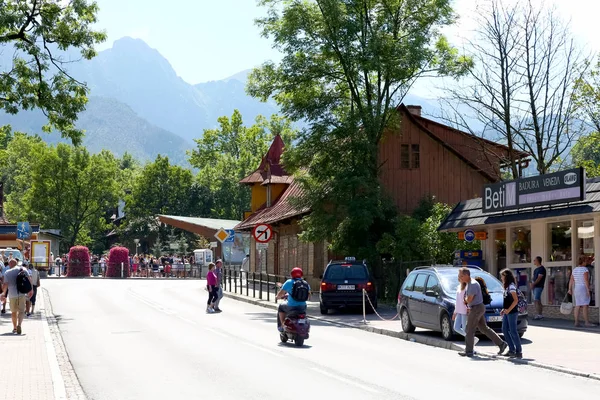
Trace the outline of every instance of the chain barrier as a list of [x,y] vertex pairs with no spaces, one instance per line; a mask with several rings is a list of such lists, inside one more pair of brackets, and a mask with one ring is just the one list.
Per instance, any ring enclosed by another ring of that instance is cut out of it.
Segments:
[[390,319],[386,319],[381,316],[373,305],[369,297],[366,293],[365,289],[362,290],[363,294],[363,323],[367,323],[366,318],[366,314],[365,303],[364,299],[366,298],[371,307],[371,308],[377,316],[378,317],[383,321],[390,322],[395,320],[399,317],[399,313],[396,313],[396,315]]

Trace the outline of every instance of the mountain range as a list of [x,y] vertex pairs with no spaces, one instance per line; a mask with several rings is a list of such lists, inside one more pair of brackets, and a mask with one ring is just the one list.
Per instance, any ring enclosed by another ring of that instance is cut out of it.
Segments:
[[[249,70],[244,70],[226,79],[196,84],[190,84],[179,77],[167,59],[140,39],[125,37],[114,42],[113,47],[101,52],[91,60],[80,60],[79,52],[72,50],[61,54],[69,74],[79,81],[86,82],[90,90],[89,102],[85,111],[80,114],[76,127],[85,130],[84,145],[94,153],[106,148],[119,157],[126,151],[142,161],[152,160],[159,154],[166,155],[176,164],[187,165],[186,151],[195,147],[193,140],[202,136],[204,130],[216,127],[218,117],[231,115],[235,109],[240,110],[246,124],[252,124],[258,115],[269,116],[279,111],[274,101],[263,103],[247,95],[245,89]],[[13,129],[33,134],[38,133],[49,143],[64,141],[58,133],[47,134],[40,131],[46,120],[39,110],[11,115],[0,113],[0,126],[10,124]],[[437,108],[421,98],[409,95],[405,100],[405,104],[421,104],[425,112]],[[12,65],[12,52],[0,50],[0,72]]]

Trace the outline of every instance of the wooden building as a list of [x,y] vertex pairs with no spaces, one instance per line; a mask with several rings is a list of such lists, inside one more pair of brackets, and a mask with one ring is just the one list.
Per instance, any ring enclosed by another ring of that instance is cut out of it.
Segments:
[[[401,116],[400,132],[389,131],[385,134],[379,147],[380,177],[382,183],[401,213],[411,213],[425,196],[435,196],[437,201],[453,204],[480,196],[484,184],[499,181],[501,177],[501,170],[508,157],[507,147],[452,128],[421,116],[421,106],[401,106],[397,109]],[[301,195],[301,189],[281,164],[281,157],[285,149],[282,139],[277,136],[256,171],[240,181],[240,184],[250,185],[252,192],[251,210],[243,221],[235,227],[236,231],[251,231],[257,224],[268,224],[273,227],[274,235],[267,250],[257,251],[253,239],[251,243],[251,270],[286,275],[296,266],[302,267],[314,287],[329,259],[326,243],[303,243],[297,238],[300,232],[299,221],[310,209],[296,209],[288,199]],[[528,155],[522,152],[515,152],[515,157],[525,167]]]

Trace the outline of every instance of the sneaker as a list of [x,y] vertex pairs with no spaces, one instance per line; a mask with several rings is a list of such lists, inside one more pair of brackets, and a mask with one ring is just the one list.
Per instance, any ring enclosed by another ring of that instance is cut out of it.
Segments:
[[218,313],[222,312],[222,310],[220,308],[216,307],[215,306],[214,311]]
[[206,312],[209,313],[214,313],[215,311],[215,310],[211,308],[207,308]]
[[478,343],[479,342],[479,338],[478,337],[474,337],[474,345],[475,347]]
[[500,355],[504,355],[503,354],[506,350],[508,346],[509,345],[505,342],[503,342],[499,347],[499,352],[496,354]]
[[279,332],[284,332],[284,330],[283,326],[279,326],[278,329]]
[[517,353],[512,351],[510,351],[505,355],[510,358],[515,358]]
[[517,359],[521,359],[523,358],[523,354],[521,353],[515,353],[515,357],[513,357]]
[[26,317],[29,318],[31,315],[31,313],[26,313]]
[[16,331],[17,329],[17,334],[21,335],[22,331],[22,329],[20,325],[18,325]]
[[469,358],[473,357],[474,353],[473,352],[469,352],[464,351],[457,353],[460,355],[458,356],[465,357],[469,357]]
[[17,334],[17,329],[13,329],[12,333],[15,334]]

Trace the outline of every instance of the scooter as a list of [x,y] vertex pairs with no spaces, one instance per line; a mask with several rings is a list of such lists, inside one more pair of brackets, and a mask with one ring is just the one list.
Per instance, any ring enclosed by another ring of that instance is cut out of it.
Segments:
[[303,346],[304,340],[309,338],[310,324],[305,312],[299,313],[292,312],[286,316],[283,327],[284,331],[280,333],[280,338],[282,343],[286,343],[290,340],[294,342],[297,347]]

